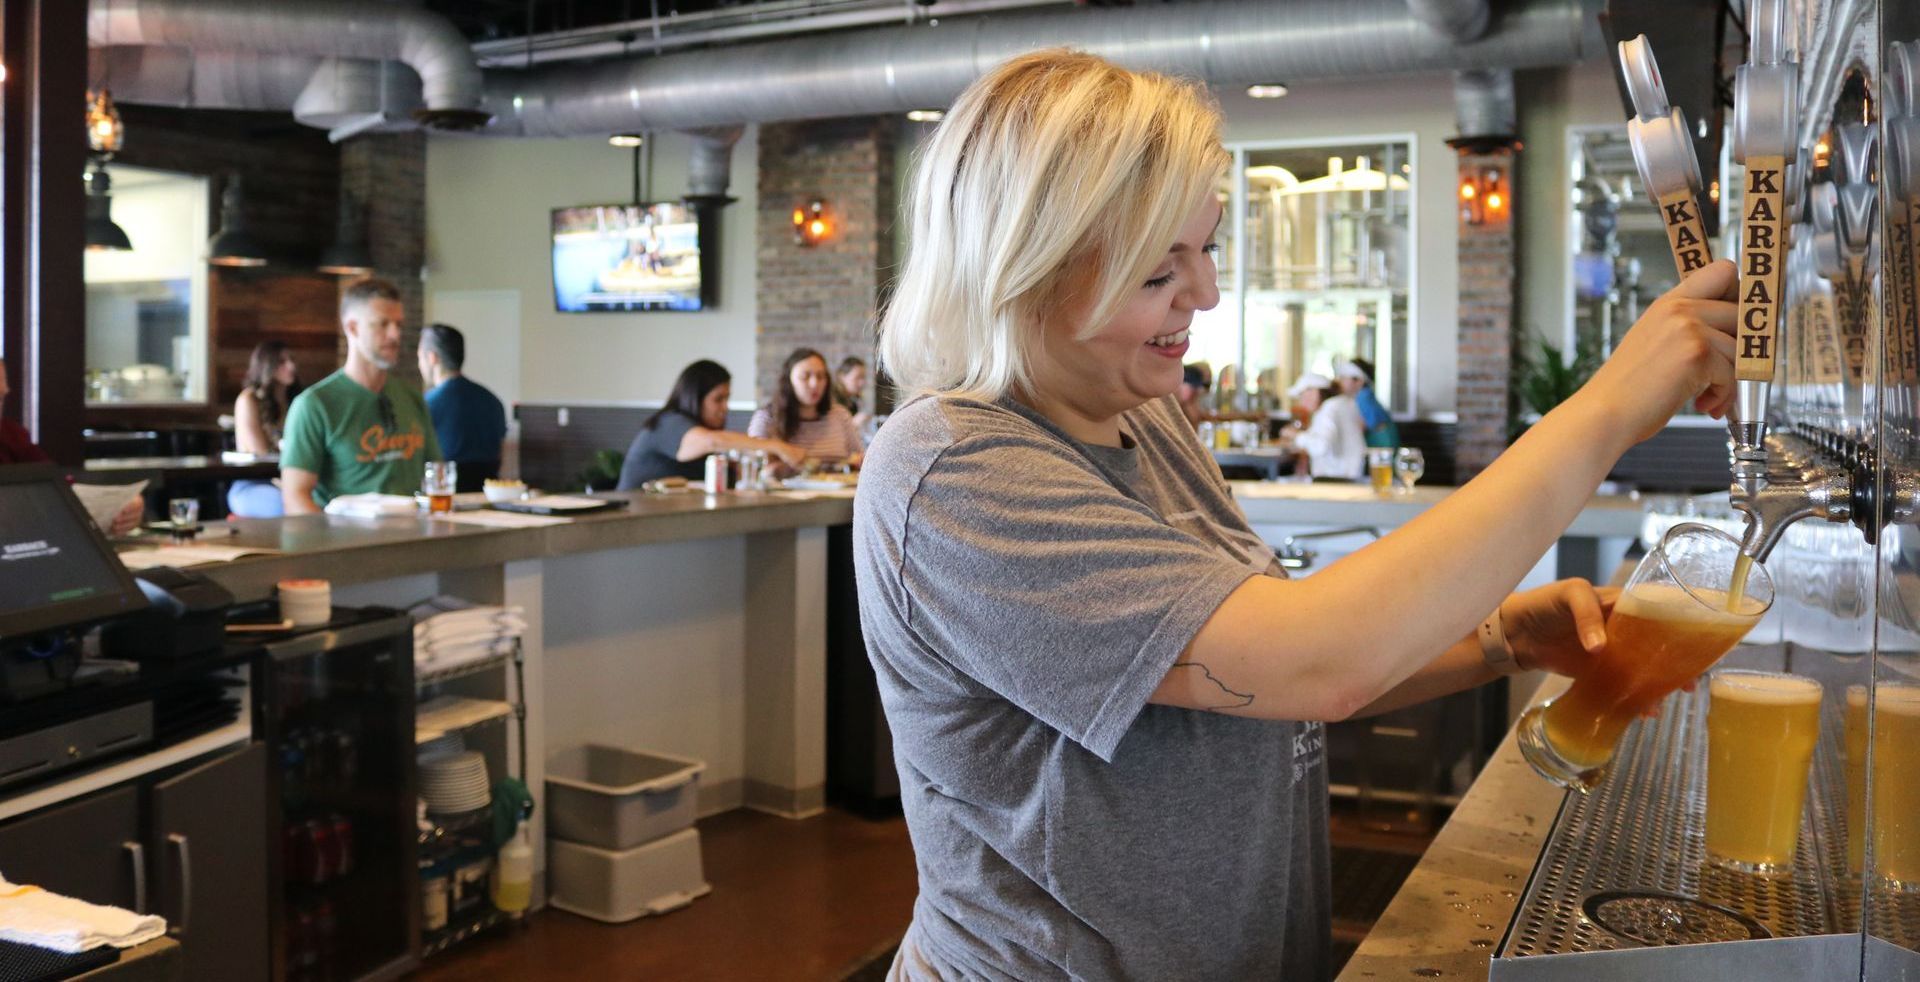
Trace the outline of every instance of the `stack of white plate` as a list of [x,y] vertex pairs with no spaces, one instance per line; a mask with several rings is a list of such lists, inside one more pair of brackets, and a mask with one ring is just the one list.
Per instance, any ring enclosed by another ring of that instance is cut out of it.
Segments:
[[419,762],[420,796],[427,804],[429,811],[438,814],[460,814],[487,807],[490,803],[490,785],[484,756],[475,750],[427,757]]

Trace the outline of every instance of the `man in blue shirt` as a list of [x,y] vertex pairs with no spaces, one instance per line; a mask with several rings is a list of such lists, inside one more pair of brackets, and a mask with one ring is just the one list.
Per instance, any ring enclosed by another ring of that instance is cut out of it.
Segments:
[[463,492],[481,490],[484,481],[499,476],[507,420],[503,404],[492,392],[462,375],[465,347],[460,330],[437,322],[422,329],[417,358],[423,383],[430,387],[424,396],[445,459],[457,463],[457,490]]
[[1374,365],[1365,359],[1356,357],[1341,364],[1337,371],[1338,383],[1343,393],[1353,398],[1360,411],[1366,427],[1366,442],[1369,447],[1397,447],[1399,443],[1397,426],[1390,413],[1378,400],[1372,388]]

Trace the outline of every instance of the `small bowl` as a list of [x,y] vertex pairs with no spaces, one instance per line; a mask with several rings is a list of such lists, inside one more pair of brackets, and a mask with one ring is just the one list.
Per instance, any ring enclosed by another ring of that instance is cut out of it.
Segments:
[[483,485],[483,492],[488,502],[492,504],[499,504],[512,502],[520,500],[528,495],[528,487],[524,483],[506,484],[489,484]]

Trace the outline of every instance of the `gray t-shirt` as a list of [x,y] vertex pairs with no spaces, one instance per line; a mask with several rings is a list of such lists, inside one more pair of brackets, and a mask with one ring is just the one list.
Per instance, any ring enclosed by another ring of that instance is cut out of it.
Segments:
[[1252,575],[1283,575],[1170,397],[1124,414],[1125,448],[1081,445],[1022,405],[941,397],[916,400],[894,413],[871,446],[856,499],[854,535],[862,621],[891,729],[921,887],[907,944],[943,979],[1280,979],[1316,982],[1329,976],[1329,891],[1323,727],[1317,723],[1262,721],[1146,704],[1169,668],[1225,597]]
[[670,410],[661,414],[651,428],[643,427],[636,435],[624,459],[617,487],[621,490],[637,490],[648,481],[675,476],[697,481],[704,477],[704,457],[682,462],[676,458],[685,435],[700,423],[677,411]]

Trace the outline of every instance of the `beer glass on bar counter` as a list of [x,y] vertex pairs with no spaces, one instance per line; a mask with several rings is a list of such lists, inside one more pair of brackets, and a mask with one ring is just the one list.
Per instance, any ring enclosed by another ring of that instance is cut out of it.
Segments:
[[1712,673],[1709,680],[1708,759],[1705,846],[1710,861],[1744,873],[1775,873],[1792,869],[1811,760],[1819,738],[1822,685],[1813,679],[1782,673],[1722,668]]
[[457,465],[451,461],[430,461],[425,464],[422,486],[422,491],[428,497],[430,513],[446,513],[452,511],[457,483]]
[[[1848,856],[1850,872],[1861,872],[1870,859],[1875,887],[1902,892],[1920,891],[1920,684],[1880,682],[1873,690],[1873,723],[1869,739],[1866,687],[1849,686],[1845,722],[1845,744],[1848,791]],[[1868,815],[1868,769],[1872,774],[1872,813]],[[1867,830],[1871,830],[1871,857],[1867,856]]]
[[1669,694],[1707,670],[1759,621],[1773,601],[1774,585],[1765,568],[1755,565],[1737,599],[1732,588],[1740,543],[1727,533],[1704,525],[1685,523],[1669,528],[1657,547],[1639,562],[1607,621],[1607,645],[1565,693],[1524,713],[1518,724],[1518,744],[1529,764],[1546,779],[1572,790],[1589,791],[1605,778],[1619,737],[1636,718],[1653,710]]

